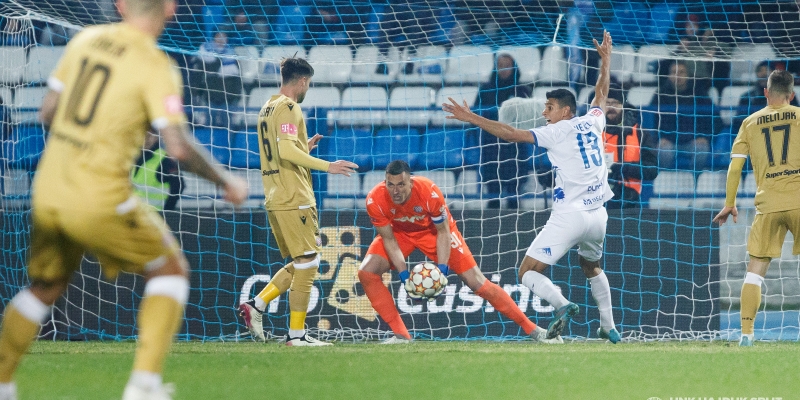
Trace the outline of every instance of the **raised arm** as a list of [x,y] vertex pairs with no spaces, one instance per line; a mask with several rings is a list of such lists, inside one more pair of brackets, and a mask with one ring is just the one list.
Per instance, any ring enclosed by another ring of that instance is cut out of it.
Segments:
[[485,118],[472,112],[465,101],[460,105],[452,98],[448,98],[451,103],[446,103],[442,104],[443,111],[453,114],[446,117],[448,119],[454,119],[473,124],[479,127],[485,131],[499,138],[509,142],[518,142],[535,143],[534,137],[530,131],[515,128],[507,124]]
[[605,113],[606,101],[609,92],[610,78],[610,58],[612,50],[612,39],[610,34],[606,31],[604,31],[603,40],[601,44],[595,39],[592,40],[601,60],[599,74],[595,89],[595,97],[591,104],[591,107],[600,107]]

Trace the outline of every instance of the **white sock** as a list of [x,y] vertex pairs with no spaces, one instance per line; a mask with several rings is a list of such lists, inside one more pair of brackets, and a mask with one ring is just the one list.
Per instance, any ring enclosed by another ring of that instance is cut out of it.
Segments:
[[267,304],[264,300],[257,296],[254,298],[255,308],[262,313],[266,310]]
[[16,392],[16,386],[14,382],[9,382],[5,383],[0,383],[0,398],[16,399],[17,390]]
[[305,329],[297,330],[289,329],[289,338],[298,338],[302,337],[306,333]]
[[162,386],[162,378],[160,374],[155,373],[147,371],[133,371],[128,384],[136,386],[144,389],[151,390],[156,390]]
[[598,275],[588,279],[590,283],[592,294],[598,306],[600,317],[600,325],[604,330],[609,331],[615,328],[615,325],[613,319],[611,297],[610,288],[606,274],[602,272]]
[[525,286],[532,290],[538,297],[545,300],[553,306],[557,310],[562,307],[567,305],[569,302],[561,293],[559,289],[554,285],[550,279],[538,272],[534,271],[528,271],[523,275],[522,282]]

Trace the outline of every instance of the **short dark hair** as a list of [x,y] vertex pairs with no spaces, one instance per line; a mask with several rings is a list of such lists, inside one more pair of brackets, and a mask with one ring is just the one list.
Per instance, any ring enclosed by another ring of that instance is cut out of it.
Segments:
[[281,61],[280,68],[282,83],[289,83],[301,77],[312,77],[314,74],[314,69],[305,59],[294,57],[285,58]]
[[571,91],[562,88],[546,92],[545,96],[548,99],[554,99],[562,107],[570,107],[572,114],[576,114],[577,106],[576,99],[574,95]]
[[777,94],[790,95],[794,89],[794,77],[790,72],[783,70],[775,70],[770,74],[768,79],[767,88],[770,92],[774,92]]
[[408,163],[402,160],[394,160],[387,165],[386,170],[386,174],[393,175],[399,175],[405,172],[406,173],[411,174],[411,170]]

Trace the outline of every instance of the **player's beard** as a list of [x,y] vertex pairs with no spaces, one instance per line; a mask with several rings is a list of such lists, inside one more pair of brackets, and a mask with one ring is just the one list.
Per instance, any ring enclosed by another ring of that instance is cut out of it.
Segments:
[[298,94],[297,103],[300,104],[302,103],[306,95],[307,91],[305,91],[303,92]]

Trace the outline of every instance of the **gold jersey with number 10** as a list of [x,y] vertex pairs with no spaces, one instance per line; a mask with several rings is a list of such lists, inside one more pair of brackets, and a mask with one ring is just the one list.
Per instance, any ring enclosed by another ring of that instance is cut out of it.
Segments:
[[162,51],[157,49],[156,39],[124,23],[89,27],[71,39],[58,65],[48,80],[49,88],[60,93],[57,110],[49,130],[49,138],[36,175],[33,190],[33,207],[44,206],[65,209],[90,209],[99,212],[112,211],[133,196],[129,175],[133,164],[141,152],[146,132],[150,127],[159,128],[185,122],[181,97],[183,88],[180,75],[173,61]]

